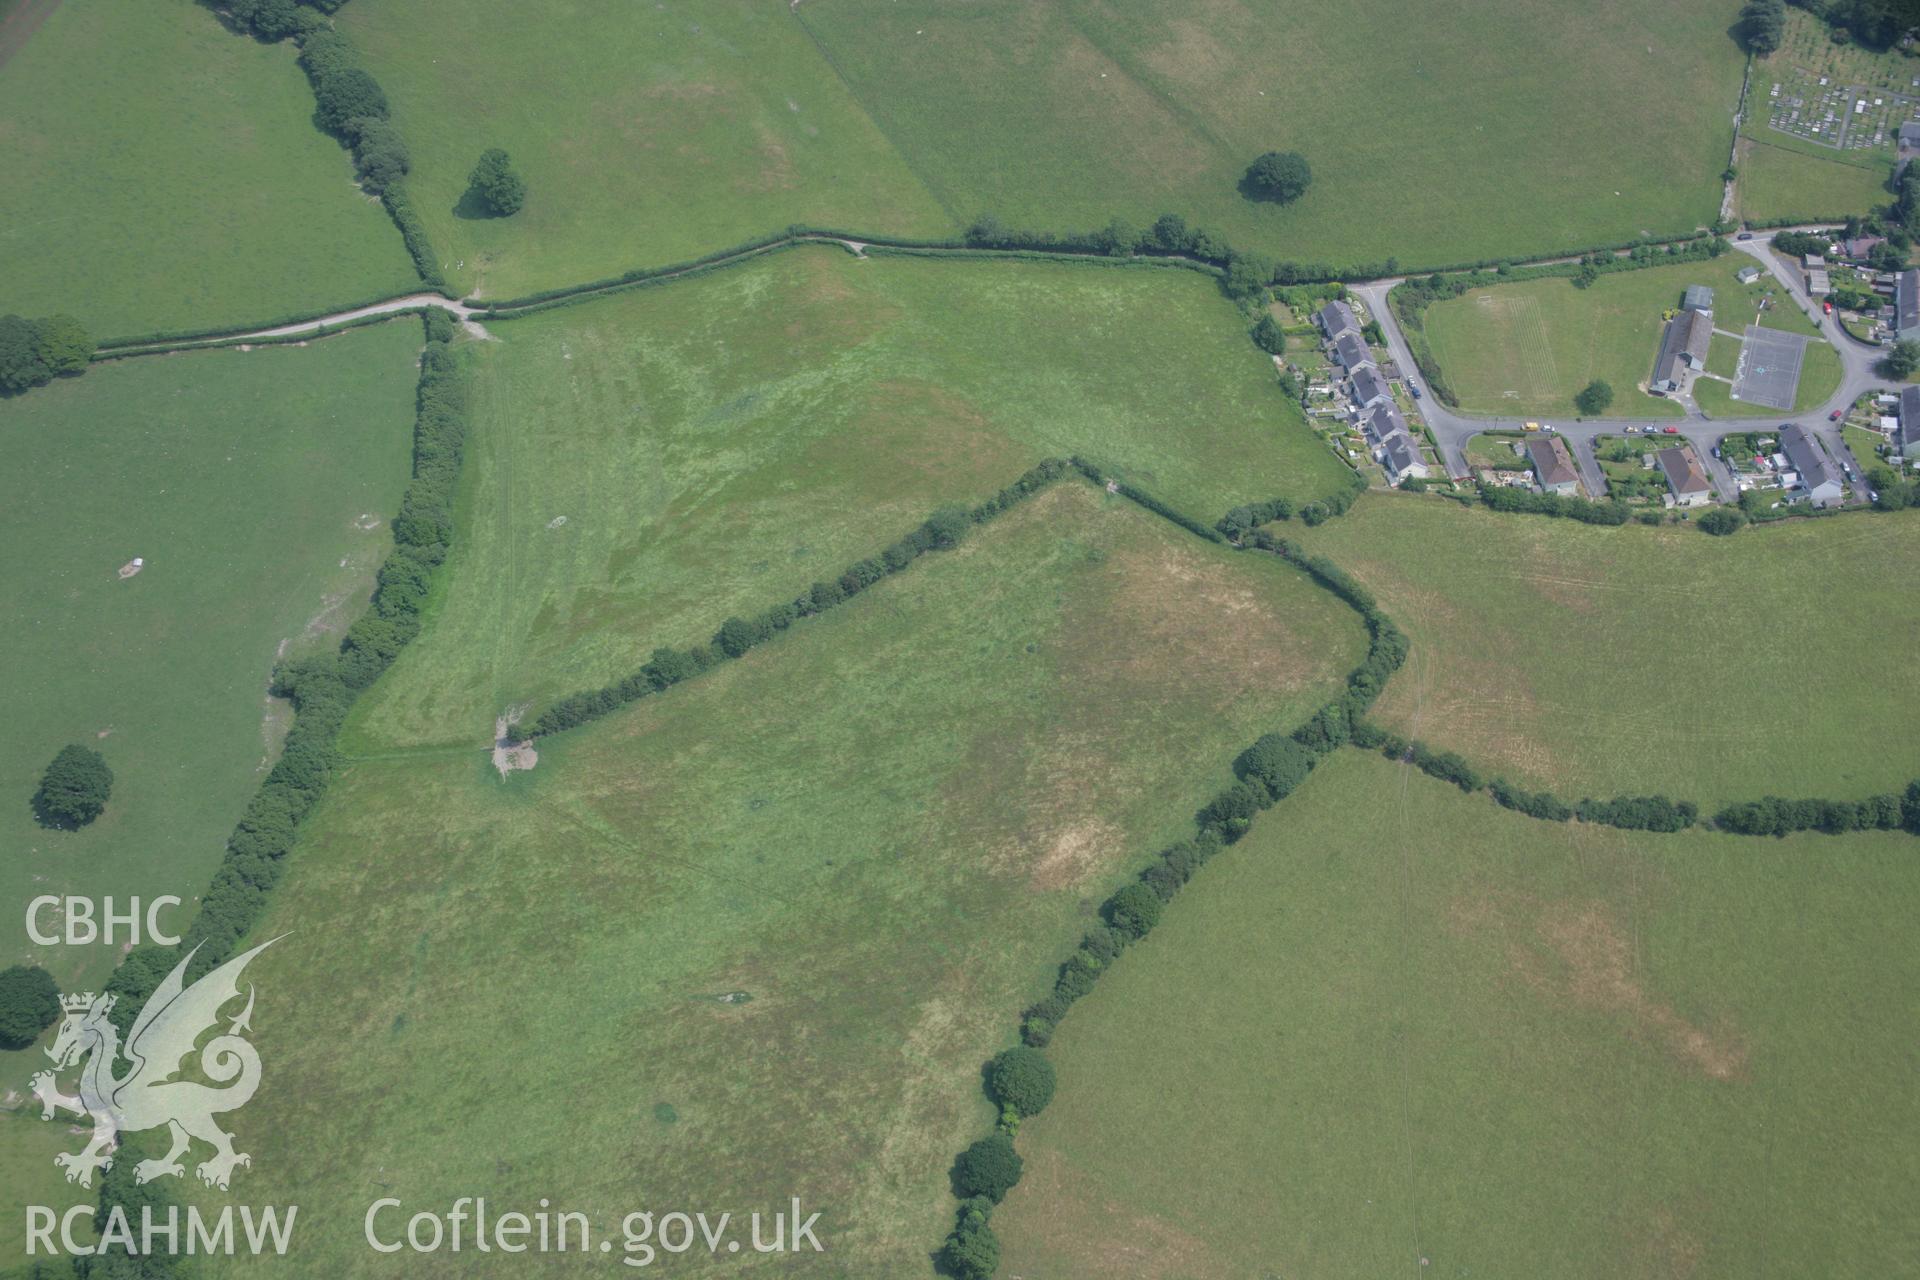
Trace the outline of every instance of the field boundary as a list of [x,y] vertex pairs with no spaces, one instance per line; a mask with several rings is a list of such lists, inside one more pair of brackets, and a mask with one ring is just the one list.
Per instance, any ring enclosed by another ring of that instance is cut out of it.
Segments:
[[[270,691],[291,701],[295,713],[278,760],[264,778],[227,842],[226,851],[190,925],[178,943],[137,946],[124,955],[103,989],[118,998],[112,1016],[123,1033],[162,979],[182,959],[191,959],[189,981],[223,962],[258,921],[298,839],[300,827],[322,798],[341,759],[335,742],[349,709],[421,629],[419,614],[453,535],[451,505],[464,454],[465,377],[451,345],[458,328],[449,314],[435,310],[424,315],[425,339],[417,391],[412,477],[392,526],[395,546],[380,567],[371,603],[343,636],[337,651],[276,666]],[[102,1182],[98,1201],[101,1214],[165,1198],[160,1188],[134,1189],[130,1155],[145,1139],[124,1134],[121,1155]],[[173,1275],[172,1255],[153,1255],[154,1276]]]

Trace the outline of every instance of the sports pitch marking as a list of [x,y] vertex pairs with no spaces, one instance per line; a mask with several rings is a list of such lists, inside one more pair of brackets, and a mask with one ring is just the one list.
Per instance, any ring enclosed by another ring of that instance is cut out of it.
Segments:
[[1752,324],[1746,327],[1730,398],[1745,402],[1786,410],[1792,410],[1808,338]]

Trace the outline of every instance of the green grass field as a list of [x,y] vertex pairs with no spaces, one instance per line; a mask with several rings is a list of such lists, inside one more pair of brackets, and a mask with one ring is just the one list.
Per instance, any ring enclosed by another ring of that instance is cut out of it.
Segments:
[[[932,238],[958,229],[826,64],[780,0],[745,0],[586,9],[557,0],[480,0],[452,10],[394,0],[356,0],[338,15],[390,96],[414,158],[412,189],[453,285],[500,299],[684,260],[799,222]],[[507,148],[530,188],[525,207],[510,219],[477,218],[460,208],[474,162],[488,145]]]
[[[1920,518],[1875,516],[1787,523],[1716,540],[1688,526],[1602,528],[1543,518],[1506,516],[1429,500],[1366,497],[1345,517],[1298,536],[1361,578],[1413,640],[1412,654],[1375,709],[1381,724],[1461,752],[1488,770],[1571,796],[1663,792],[1708,806],[1770,794],[1856,798],[1904,786],[1920,753],[1920,731],[1897,684],[1895,655],[1920,621],[1920,608],[1904,585],[1920,565]],[[1808,607],[1807,582],[1822,583],[1818,608]]]
[[[1197,8],[1144,0],[955,5],[844,0],[793,7],[770,0],[586,14],[557,3],[490,0],[454,14],[392,0],[358,0],[340,15],[391,96],[415,157],[414,190],[453,280],[497,298],[682,259],[799,221],[907,235],[947,235],[985,211],[1018,226],[1070,230],[1178,212],[1245,247],[1295,259],[1429,264],[1543,252],[1690,229],[1714,216],[1742,60],[1717,9],[1677,14],[1650,0],[1575,15],[1532,0],[1480,0],[1426,18],[1392,6],[1276,15],[1251,0],[1210,0]],[[524,168],[532,195],[509,221],[474,219],[456,211],[480,148],[504,145]],[[1310,195],[1290,210],[1250,203],[1236,189],[1243,168],[1263,150],[1302,149],[1317,175]]]
[[1377,758],[1349,751],[1336,757],[1186,888],[1158,929],[1075,1007],[1052,1042],[1060,1088],[1048,1111],[1020,1128],[1027,1174],[992,1220],[1004,1247],[1001,1275],[1155,1280],[1194,1276],[1627,1277],[1898,1274],[1909,1267],[1919,1101],[1911,1085],[1920,969],[1909,926],[1920,901],[1920,866],[1904,833],[1759,841],[1697,833],[1660,837],[1538,823]]
[[[952,5],[931,0],[804,3],[797,13],[875,120],[940,201],[964,219],[989,211],[1013,226],[1098,227],[1117,215],[1144,225],[1166,211],[1218,230],[1235,244],[1292,259],[1430,265],[1558,250],[1701,226],[1715,215],[1743,62],[1719,7],[1676,9],[1647,0],[1576,11],[1531,0],[1474,0],[1428,11],[1387,4],[1277,9],[1257,0],[1059,0]],[[1292,208],[1249,203],[1236,185],[1253,158],[1273,149],[1303,151],[1315,172],[1312,190]]]
[[95,0],[61,5],[7,64],[0,86],[0,312],[75,314],[100,337],[244,323],[343,306],[416,287],[417,279],[387,214],[354,188],[348,154],[312,125],[313,98],[290,43],[271,47],[228,33],[208,9],[190,0]]
[[1808,221],[1864,213],[1892,202],[1886,187],[1890,167],[1884,158],[1878,158],[1872,167],[1807,153],[1766,140],[1747,137],[1741,143],[1737,189],[1738,211],[1741,218],[1758,221],[1785,218]]
[[[1779,285],[1765,274],[1753,286],[1738,283],[1737,272],[1756,263],[1748,255],[1729,253],[1718,259],[1606,274],[1584,291],[1562,277],[1495,285],[1431,305],[1425,317],[1432,350],[1466,412],[1573,416],[1573,397],[1593,378],[1608,381],[1615,391],[1610,417],[1681,417],[1679,404],[1643,391],[1659,349],[1666,313],[1677,308],[1687,285],[1704,284],[1715,289],[1715,328],[1738,334],[1759,316],[1766,326],[1811,335],[1816,330]],[[1800,395],[1818,404],[1838,386],[1838,356],[1810,347],[1801,380]],[[1705,379],[1694,385],[1709,399],[1719,391],[1718,412],[1776,414],[1781,411],[1727,402],[1724,387]],[[1738,349],[1736,339],[1716,336],[1712,345]],[[1771,297],[1775,304],[1759,313],[1760,299]]]
[[[322,642],[358,613],[407,474],[418,324],[401,321],[334,337],[309,347],[192,354],[113,362],[0,405],[0,585],[18,622],[0,637],[0,666],[13,673],[7,703],[9,731],[0,742],[0,844],[12,851],[0,873],[0,907],[18,930],[29,898],[44,893],[176,895],[188,903],[168,923],[183,927],[277,738],[264,687],[278,647]],[[98,748],[116,774],[112,800],[101,819],[77,833],[41,830],[27,803],[45,765],[69,741]],[[115,951],[97,945],[43,951],[34,957],[63,982],[98,982],[111,966]],[[9,1088],[24,1082],[32,1053],[0,1055]],[[115,571],[137,555],[147,562],[140,574],[122,581]],[[371,531],[355,526],[368,513],[379,522]],[[31,952],[22,933],[13,949]]]
[[[419,1206],[482,1190],[499,1206],[547,1196],[608,1228],[627,1209],[765,1210],[793,1195],[821,1211],[826,1253],[785,1274],[896,1277],[920,1273],[949,1213],[946,1162],[989,1118],[970,1079],[1104,895],[1225,780],[1231,754],[1264,729],[1296,722],[1336,688],[1364,643],[1354,615],[1286,565],[1208,545],[1079,480],[1067,480],[913,569],[689,684],[571,734],[542,740],[538,769],[501,784],[481,750],[404,753],[347,768],[312,821],[260,934],[294,933],[250,968],[262,991],[259,1043],[274,1072],[238,1127],[255,1155],[246,1195],[302,1204],[299,1275],[376,1271],[360,1218],[379,1189]],[[466,1257],[458,1274],[552,1273],[571,1260]],[[469,559],[451,567],[456,579],[501,570]],[[442,627],[416,642],[427,649],[456,640]]]
[[414,647],[399,660],[403,675],[363,699],[349,748],[491,741],[494,717],[511,704],[598,686],[635,670],[657,645],[703,642],[729,614],[758,612],[886,546],[945,502],[982,500],[1045,456],[1085,453],[1208,521],[1241,502],[1276,494],[1321,496],[1343,483],[1344,467],[1314,438],[1209,278],[1182,270],[896,258],[855,259],[839,249],[804,248],[700,278],[494,324],[499,341],[474,345],[478,431],[469,459],[469,532],[454,558],[500,566],[499,573],[455,575],[434,623],[445,642]]

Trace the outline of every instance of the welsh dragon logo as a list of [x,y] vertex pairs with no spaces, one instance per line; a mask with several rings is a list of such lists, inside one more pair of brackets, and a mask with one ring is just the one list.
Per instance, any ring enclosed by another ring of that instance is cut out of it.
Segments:
[[[254,993],[249,985],[245,1007],[220,1034],[198,1047],[200,1036],[219,1025],[221,1009],[241,994],[238,983],[245,966],[275,938],[220,965],[187,987],[182,978],[198,947],[179,962],[153,993],[131,1026],[124,1048],[109,1015],[117,998],[109,994],[81,993],[62,997],[65,1014],[54,1045],[46,1051],[56,1067],[33,1076],[32,1086],[46,1120],[62,1109],[93,1120],[93,1134],[83,1152],[55,1155],[69,1182],[90,1187],[95,1169],[110,1169],[118,1135],[165,1126],[171,1130],[172,1147],[163,1158],[142,1160],[134,1169],[137,1183],[185,1172],[181,1160],[195,1138],[213,1146],[215,1155],[198,1163],[197,1174],[203,1182],[225,1190],[235,1167],[252,1163],[249,1155],[234,1151],[232,1136],[215,1124],[214,1115],[241,1108],[257,1091],[261,1068],[258,1053],[240,1033],[250,1029]],[[80,1076],[78,1096],[60,1094],[54,1076],[90,1054]],[[183,1058],[194,1053],[200,1074],[214,1085],[179,1078]],[[114,1074],[122,1054],[131,1065],[122,1075]]]

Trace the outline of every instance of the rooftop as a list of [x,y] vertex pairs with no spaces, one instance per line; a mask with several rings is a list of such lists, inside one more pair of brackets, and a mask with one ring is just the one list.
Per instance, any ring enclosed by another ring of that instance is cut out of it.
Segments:
[[1823,450],[1807,430],[1799,424],[1792,424],[1783,430],[1780,437],[1780,448],[1794,471],[1798,473],[1802,482],[1809,491],[1831,484],[1838,486]]
[[1529,438],[1526,446],[1532,465],[1541,484],[1545,487],[1554,487],[1578,480],[1578,474],[1565,444],[1557,435]]
[[1711,482],[1692,444],[1683,445],[1660,450],[1657,456],[1658,463],[1676,495],[1711,492]]

